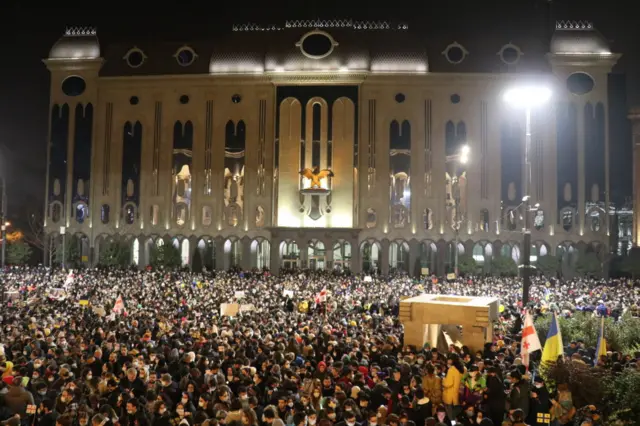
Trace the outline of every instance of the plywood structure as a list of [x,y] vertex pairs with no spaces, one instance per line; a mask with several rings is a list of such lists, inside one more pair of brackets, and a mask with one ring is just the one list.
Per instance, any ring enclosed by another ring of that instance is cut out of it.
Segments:
[[436,348],[443,325],[459,325],[463,327],[461,341],[473,351],[482,350],[485,343],[491,341],[493,332],[492,322],[497,320],[499,315],[499,299],[491,297],[470,297],[450,295],[425,294],[400,301],[400,312],[399,316],[404,326],[404,344],[420,347],[427,343]]

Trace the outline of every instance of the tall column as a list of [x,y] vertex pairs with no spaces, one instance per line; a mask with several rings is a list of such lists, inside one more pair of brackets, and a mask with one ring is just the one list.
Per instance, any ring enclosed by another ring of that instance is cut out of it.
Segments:
[[383,239],[381,242],[381,251],[380,253],[381,259],[379,259],[381,267],[381,275],[385,276],[389,274],[389,255],[390,241],[387,239]]
[[578,231],[580,236],[584,233],[585,213],[586,204],[585,189],[585,125],[585,118],[584,114],[585,108],[584,103],[581,102],[576,104],[577,112],[577,131],[578,157],[577,161],[578,165],[578,181],[577,196],[578,206],[577,210],[578,218]]
[[[409,253],[410,251],[409,260],[409,276],[415,276],[416,266],[416,262],[420,262],[420,242],[414,239],[409,242]],[[418,276],[419,278],[419,273]]]
[[225,270],[225,260],[224,243],[225,241],[223,237],[219,236],[214,239],[215,263],[214,268],[217,270]]
[[640,246],[640,107],[634,107],[629,113],[628,117],[631,121],[632,125],[633,151],[633,231],[632,240],[634,248]]
[[362,272],[362,264],[361,262],[359,241],[356,234],[356,236],[352,238],[349,242],[351,246],[351,250],[350,269],[353,274],[358,274]]
[[280,240],[276,235],[272,235],[270,242],[270,270],[271,274],[277,275],[279,272],[281,263],[279,246],[280,248]]
[[251,247],[251,239],[246,236],[241,239],[242,251],[242,255],[241,266],[244,271],[248,271],[252,268]]

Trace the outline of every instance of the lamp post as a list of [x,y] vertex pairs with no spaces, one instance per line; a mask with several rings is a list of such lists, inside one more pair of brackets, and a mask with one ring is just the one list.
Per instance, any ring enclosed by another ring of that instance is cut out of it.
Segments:
[[62,236],[62,256],[61,265],[63,270],[65,269],[66,253],[66,230],[65,226],[60,226],[60,233]]
[[[454,273],[457,278],[459,270],[458,268],[459,256],[458,250],[459,238],[459,229],[461,224],[461,220],[459,212],[460,201],[459,180],[457,174],[457,167],[454,165],[452,176],[452,188],[455,212],[454,221],[454,230],[455,234],[454,245]],[[446,157],[446,163],[454,163],[466,164],[469,160],[470,149],[468,145],[463,145],[456,154]]]
[[529,297],[531,270],[530,258],[531,246],[531,228],[530,224],[531,204],[531,163],[529,158],[531,143],[531,113],[533,108],[538,107],[548,102],[552,95],[551,89],[545,86],[537,85],[529,85],[511,88],[504,93],[504,100],[508,105],[525,110],[525,154],[524,158],[525,174],[523,203],[524,209],[523,245],[523,262],[522,269],[523,287],[522,302],[524,308],[528,303]]
[[1,254],[1,266],[3,271],[5,266],[6,252],[6,247],[7,243],[6,238],[6,229],[10,224],[7,222],[5,222],[7,215],[7,207],[6,186],[6,182],[3,177],[0,177],[0,181],[2,188],[0,195],[0,201],[1,205],[0,214],[0,223],[2,243]]

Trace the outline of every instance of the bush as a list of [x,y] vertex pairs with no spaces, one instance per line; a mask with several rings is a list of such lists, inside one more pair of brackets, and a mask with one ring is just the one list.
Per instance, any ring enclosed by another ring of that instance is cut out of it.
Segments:
[[[640,319],[636,318],[629,314],[625,314],[617,323],[611,318],[605,318],[605,335],[608,349],[633,354],[633,349],[640,340]],[[568,319],[563,317],[558,317],[564,346],[572,341],[583,340],[588,347],[596,347],[600,328],[600,319],[592,314],[577,312],[573,317]],[[541,344],[544,345],[549,328],[552,316],[549,314],[537,318],[535,322],[535,327],[540,339]]]
[[[562,362],[550,367],[547,371],[547,378],[556,383],[566,383],[571,391],[574,405],[578,409],[587,405],[594,405],[602,411],[605,419],[605,424],[616,424],[623,423],[629,425],[640,425],[640,398],[636,397],[640,394],[640,371],[628,369],[621,374],[614,374],[609,370],[593,368],[574,362]],[[577,423],[583,419],[576,418]]]

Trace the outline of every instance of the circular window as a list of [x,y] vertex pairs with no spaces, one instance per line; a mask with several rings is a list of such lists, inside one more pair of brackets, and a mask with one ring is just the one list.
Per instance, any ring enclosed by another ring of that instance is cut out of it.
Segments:
[[237,94],[234,94],[231,99],[234,104],[237,104],[241,102],[241,96]]
[[183,96],[180,96],[179,101],[181,104],[187,104],[189,101],[189,96],[185,95],[181,95]]
[[136,96],[132,96],[129,101],[131,105],[137,105],[139,102],[139,98]]
[[178,64],[184,67],[191,65],[195,60],[197,56],[194,51],[194,50],[189,47],[182,47],[176,52],[175,56]]
[[453,104],[457,104],[461,101],[461,97],[457,94],[452,94],[450,98],[450,99]]
[[67,78],[62,82],[62,90],[65,95],[73,97],[83,94],[86,88],[86,84],[83,78],[78,76],[71,76]]
[[314,59],[321,59],[330,55],[337,44],[329,34],[321,31],[312,31],[314,32],[307,33],[297,44],[303,54],[308,57]]
[[443,53],[448,62],[454,64],[458,64],[462,62],[468,53],[464,47],[458,43],[454,42],[448,46]]
[[145,62],[146,56],[143,51],[135,47],[130,49],[124,57],[128,65],[132,68],[138,68]]
[[398,103],[402,103],[404,102],[406,98],[404,94],[403,93],[399,93],[395,95],[395,101]]
[[571,74],[566,80],[567,88],[572,94],[579,95],[583,95],[588,93],[592,91],[595,85],[593,78],[589,75],[585,73],[581,72]]
[[521,50],[515,45],[511,43],[504,45],[498,53],[502,62],[508,65],[514,65],[519,61],[522,54]]

